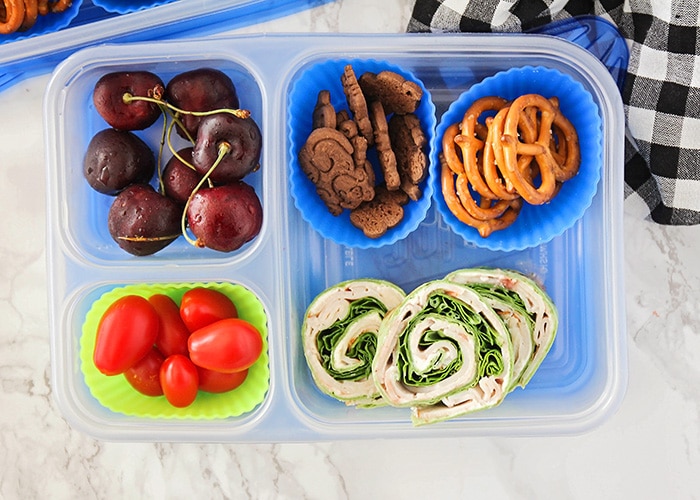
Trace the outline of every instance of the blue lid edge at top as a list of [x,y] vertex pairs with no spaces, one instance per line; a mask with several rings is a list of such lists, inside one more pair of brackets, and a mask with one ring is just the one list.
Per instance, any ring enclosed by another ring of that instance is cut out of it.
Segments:
[[624,85],[629,59],[629,49],[625,39],[614,24],[600,17],[592,15],[584,15],[565,19],[539,26],[528,31],[530,33],[549,35],[565,39],[587,50],[597,57],[606,66],[621,92]]
[[[164,22],[140,26],[151,14],[145,11],[130,13],[122,16],[111,13],[94,6],[92,0],[85,0],[76,18],[65,30],[40,36],[30,40],[21,40],[7,45],[10,46],[16,43],[33,44],[45,43],[46,49],[34,49],[35,55],[21,59],[12,57],[5,59],[0,55],[0,92],[28,78],[51,72],[57,64],[76,51],[85,47],[102,43],[119,43],[201,36],[246,27],[284,17],[298,12],[330,3],[336,0],[243,0],[228,7],[200,13],[188,18],[178,19],[174,22]],[[109,24],[97,28],[93,23],[105,22],[110,24],[114,19],[127,16],[136,28],[130,31],[119,31],[119,28],[110,29]],[[164,5],[156,8],[177,8],[173,6]],[[85,32],[94,28],[94,36]],[[71,46],[71,40],[80,40]]]

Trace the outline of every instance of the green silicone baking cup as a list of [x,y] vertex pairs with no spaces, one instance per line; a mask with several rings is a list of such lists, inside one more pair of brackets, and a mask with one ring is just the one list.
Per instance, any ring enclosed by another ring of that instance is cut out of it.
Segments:
[[[243,285],[217,282],[211,283],[139,284],[117,287],[105,293],[93,303],[83,323],[80,350],[81,369],[86,383],[93,397],[102,405],[112,411],[130,416],[159,419],[193,419],[208,420],[235,417],[251,411],[263,402],[268,391],[270,378],[267,335],[267,317],[263,306],[258,297]],[[139,295],[147,298],[155,294],[166,294],[179,304],[184,293],[193,287],[204,287],[216,290],[228,296],[235,303],[240,318],[249,322],[259,330],[263,339],[263,351],[260,357],[250,368],[244,384],[231,391],[217,394],[200,391],[195,401],[186,408],[176,408],[169,403],[164,396],[154,397],[143,395],[135,390],[122,375],[110,376],[103,375],[94,365],[93,357],[97,328],[102,315],[115,300],[127,295]]]

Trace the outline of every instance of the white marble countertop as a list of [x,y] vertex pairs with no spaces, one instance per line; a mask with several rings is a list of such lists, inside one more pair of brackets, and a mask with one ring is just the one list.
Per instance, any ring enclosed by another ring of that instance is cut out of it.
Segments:
[[[309,498],[463,498],[473,494],[481,498],[700,498],[700,260],[696,262],[700,240],[700,227],[662,227],[639,218],[628,206],[624,218],[626,300],[629,371],[628,389],[619,411],[601,425],[584,435],[536,438],[476,438],[351,441],[298,444],[139,444],[99,442],[70,428],[52,399],[47,303],[44,153],[42,125],[42,96],[49,78],[47,74],[21,82],[0,94],[0,210],[4,214],[0,258],[0,448],[0,498]],[[413,0],[345,0],[247,29],[241,32],[287,31],[404,32]]]

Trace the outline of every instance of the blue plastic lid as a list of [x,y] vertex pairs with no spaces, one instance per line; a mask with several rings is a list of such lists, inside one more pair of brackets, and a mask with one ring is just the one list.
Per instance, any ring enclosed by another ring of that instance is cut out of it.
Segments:
[[565,39],[580,46],[595,55],[608,69],[620,90],[622,90],[628,65],[629,50],[625,39],[613,24],[600,17],[590,15],[576,17],[554,22],[531,30],[528,32],[554,36]]
[[[231,1],[229,6],[207,7],[202,3],[195,0],[182,0],[175,5],[164,5],[160,13],[145,11],[130,13],[129,23],[103,22],[121,15],[101,8],[91,0],[84,0],[76,16],[65,30],[24,40],[10,42],[6,45],[15,49],[0,54],[0,91],[26,78],[52,71],[55,65],[80,48],[102,42],[129,42],[208,34],[225,29],[232,29],[267,21],[333,0],[249,0]],[[621,90],[625,78],[629,55],[626,42],[614,25],[600,17],[592,16],[579,16],[535,28],[529,32],[550,35],[568,40],[588,50],[601,60],[608,69]],[[190,3],[193,7],[188,18],[182,17],[180,13],[185,11],[186,3]]]
[[[268,21],[333,1],[329,0],[218,0],[214,2],[206,2],[199,0],[180,0],[176,2],[165,2],[158,0],[162,5],[124,14],[102,8],[99,1],[83,0],[76,14],[65,28],[36,36],[22,35],[22,39],[7,41],[0,52],[0,91],[30,77],[48,73],[68,56],[80,49],[106,42],[115,43],[173,39],[200,36],[235,29]],[[123,3],[131,10],[135,5],[111,0],[110,4]]]

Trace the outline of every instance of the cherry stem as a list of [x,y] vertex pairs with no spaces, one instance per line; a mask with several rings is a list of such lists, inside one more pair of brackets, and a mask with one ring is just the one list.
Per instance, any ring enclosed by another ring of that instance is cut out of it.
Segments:
[[123,101],[127,104],[133,101],[143,101],[165,106],[169,109],[179,114],[197,116],[201,117],[208,116],[219,113],[226,113],[231,114],[239,118],[246,119],[250,117],[250,110],[224,108],[207,111],[193,111],[183,110],[161,99],[142,96],[135,96],[127,92],[123,94]]
[[133,237],[125,236],[118,236],[117,239],[126,241],[135,242],[152,242],[159,241],[174,240],[180,236],[179,232],[178,234],[169,235],[165,235],[157,237],[131,236]]
[[204,246],[197,240],[192,239],[188,234],[186,228],[187,214],[191,201],[199,190],[200,190],[204,183],[207,182],[211,174],[229,152],[233,149],[229,143],[224,141],[219,144],[218,149],[218,156],[216,160],[204,176],[200,180],[193,190],[188,198],[184,208],[181,220],[181,232],[187,242],[196,247],[200,247]]
[[193,165],[192,165],[179,155],[175,147],[173,146],[171,138],[172,134],[172,129],[175,125],[174,121],[171,121],[168,127],[168,130],[166,136],[168,147],[173,155],[177,157],[177,158],[191,169],[196,170]]
[[173,156],[174,156],[182,163],[187,167],[192,170],[196,172],[197,171],[195,167],[188,161],[183,157],[180,155],[178,151],[172,150]]
[[190,111],[182,110],[168,103],[168,107],[177,113],[181,114],[190,115],[201,117],[209,116],[220,113],[227,113],[235,116],[242,119],[248,119],[250,116],[250,110],[236,109],[224,108],[207,111]]
[[[163,171],[163,153],[164,145],[166,140],[166,136],[169,135],[167,115],[163,106],[159,106],[163,115],[163,124],[158,154],[157,163],[158,180],[159,190],[161,194],[165,194],[165,188],[162,175]],[[168,142],[170,142],[169,137],[168,138]]]
[[196,140],[190,133],[184,125],[180,119],[177,113],[170,113],[173,123],[179,126],[179,128],[186,136],[186,138],[190,143],[195,144]]
[[[168,147],[172,154],[184,165],[188,168],[195,172],[198,172],[195,166],[179,154],[179,153],[172,143],[171,139],[172,133],[172,129],[176,124],[173,116],[173,121],[170,122],[166,136],[167,140]],[[214,186],[209,180],[209,187]]]

